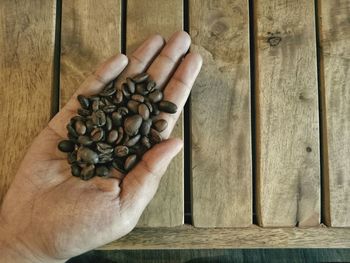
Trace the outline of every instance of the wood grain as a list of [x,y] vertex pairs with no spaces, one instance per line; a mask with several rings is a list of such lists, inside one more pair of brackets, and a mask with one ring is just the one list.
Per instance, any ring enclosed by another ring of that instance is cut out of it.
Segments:
[[320,44],[321,48],[320,56],[321,86],[323,117],[323,142],[324,179],[325,204],[324,202],[325,218],[327,225],[331,226],[344,227],[350,227],[350,83],[350,19],[350,2],[346,0],[338,0],[336,1],[318,1],[319,21]]
[[264,228],[253,226],[246,228],[197,228],[185,225],[181,227],[163,228],[136,228],[126,236],[117,241],[115,241],[100,248],[104,250],[125,249],[217,249],[240,248],[350,248],[350,228],[328,228],[324,227],[302,228]]
[[60,94],[61,106],[64,105],[83,81],[87,75],[94,71],[104,60],[120,52],[120,47],[121,39],[120,35],[121,17],[121,0],[105,0],[101,1],[85,0],[75,0],[71,1],[63,1],[62,8],[61,50],[60,88],[61,96]]
[[317,69],[314,6],[313,1],[304,0],[276,1],[263,0],[256,2],[255,11],[256,62],[257,128],[257,198],[259,224],[263,226],[317,226],[320,221],[320,170],[318,102]]
[[[170,35],[176,31],[182,30],[183,24],[183,15],[182,0],[169,1],[155,0],[145,1],[127,0],[127,54],[129,54],[151,34],[159,33],[167,39]],[[184,169],[183,150],[171,163],[168,168],[162,179],[158,190],[154,198],[144,212],[139,221],[138,226],[149,226],[154,227],[163,226],[177,226],[183,224],[184,216],[184,200],[183,185]],[[182,113],[172,133],[172,137],[176,137],[183,138],[183,116]]]
[[31,1],[18,0],[20,1],[4,0],[0,2],[0,81],[1,85],[0,92],[0,118],[3,123],[0,128],[0,178],[0,204],[4,196],[30,143],[39,131],[44,128],[50,117],[50,101],[52,85],[54,46],[56,1],[41,0]]
[[194,225],[198,227],[228,227],[247,226],[252,223],[252,179],[250,93],[249,48],[249,25],[248,0],[235,0],[203,1],[197,0],[190,2],[190,30],[193,40],[192,50],[199,52],[203,57],[204,64],[192,92],[191,106],[192,140],[192,196],[193,218]]

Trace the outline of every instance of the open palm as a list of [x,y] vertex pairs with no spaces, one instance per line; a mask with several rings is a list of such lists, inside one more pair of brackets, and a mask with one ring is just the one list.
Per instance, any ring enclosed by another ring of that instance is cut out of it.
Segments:
[[[181,150],[182,141],[178,139],[168,139],[150,149],[134,169],[129,172],[126,176],[115,171],[112,178],[95,177],[87,182],[72,176],[65,155],[57,149],[58,142],[67,136],[66,125],[75,114],[79,104],[76,98],[79,93],[88,96],[99,92],[104,85],[118,76],[117,83],[122,83],[126,77],[145,71],[151,76],[164,91],[164,99],[174,102],[179,109],[183,108],[202,63],[201,56],[191,53],[185,55],[190,45],[190,37],[184,32],[176,32],[165,45],[163,38],[157,35],[150,37],[128,58],[120,53],[106,61],[94,74],[90,75],[69,101],[38,136],[33,142],[22,162],[0,210],[0,224],[7,235],[7,244],[16,244],[14,249],[30,252],[26,259],[46,262],[53,261],[61,261],[102,245],[125,235],[134,228],[143,211],[156,192],[161,178],[172,158]],[[162,112],[160,117],[168,121],[168,127],[162,134],[164,138],[168,138],[181,112],[180,109],[176,114],[170,115]],[[21,262],[26,262],[23,257]]]

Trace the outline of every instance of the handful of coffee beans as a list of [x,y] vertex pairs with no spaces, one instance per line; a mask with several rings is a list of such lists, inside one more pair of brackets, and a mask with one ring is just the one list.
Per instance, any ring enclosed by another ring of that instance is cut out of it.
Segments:
[[124,174],[133,168],[137,163],[145,152],[154,145],[162,141],[161,132],[166,129],[168,124],[166,120],[156,118],[161,111],[172,114],[177,112],[177,106],[173,103],[169,101],[163,100],[163,94],[156,84],[147,73],[142,73],[128,79],[119,87],[115,87],[115,80],[106,85],[100,93],[96,95],[88,97],[80,95],[77,98],[81,106],[77,111],[78,115],[73,117],[67,125],[68,135],[68,139],[59,142],[58,147],[60,151],[67,153],[68,162],[71,166],[71,172],[73,176],[79,177],[84,180],[88,180],[95,176],[108,177],[113,168]]

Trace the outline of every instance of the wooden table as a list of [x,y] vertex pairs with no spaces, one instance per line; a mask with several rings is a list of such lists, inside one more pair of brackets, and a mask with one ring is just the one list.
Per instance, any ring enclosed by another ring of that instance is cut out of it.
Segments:
[[171,165],[163,179],[156,196],[144,213],[137,228],[125,237],[104,247],[106,249],[203,248],[308,247],[350,247],[350,7],[349,0],[288,0],[258,0],[249,2],[245,0],[171,0],[103,0],[99,1],[87,0],[46,0],[20,1],[4,0],[0,2],[0,118],[2,122],[0,129],[0,190],[3,197],[31,140],[67,100],[82,81],[99,63],[117,52],[129,53],[150,34],[159,33],[166,37],[175,31],[185,29],[192,35],[192,48],[203,56],[204,64],[187,106],[172,135],[182,137],[186,143],[184,150]]

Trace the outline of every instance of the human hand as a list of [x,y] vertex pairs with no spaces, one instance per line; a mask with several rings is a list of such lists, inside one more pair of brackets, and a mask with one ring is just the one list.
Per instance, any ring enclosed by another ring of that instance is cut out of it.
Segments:
[[166,44],[161,37],[157,35],[150,37],[128,58],[120,54],[109,59],[93,74],[89,76],[69,101],[34,140],[23,160],[2,205],[0,212],[0,253],[6,262],[60,262],[124,236],[134,228],[143,211],[155,194],[162,176],[171,160],[181,149],[183,142],[179,139],[167,139],[151,148],[137,165],[125,177],[116,171],[111,178],[95,177],[87,182],[71,175],[70,168],[65,155],[57,149],[57,143],[67,136],[66,125],[75,114],[79,104],[76,98],[79,93],[88,96],[99,92],[103,86],[119,75],[117,83],[122,83],[126,77],[146,70],[164,91],[164,98],[177,104],[179,111],[175,114],[160,113],[160,117],[168,121],[168,127],[162,134],[164,138],[168,138],[179,116],[201,67],[202,59],[198,54],[189,53],[183,58],[190,46],[190,37],[184,32],[176,32]]

